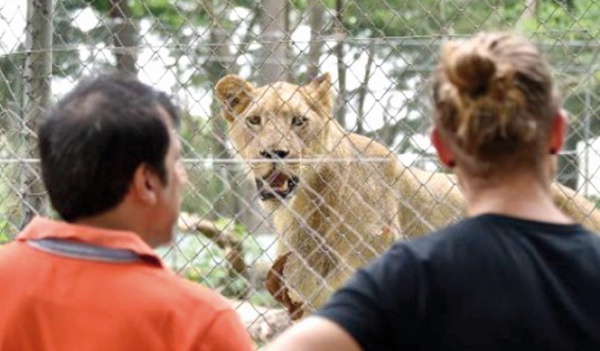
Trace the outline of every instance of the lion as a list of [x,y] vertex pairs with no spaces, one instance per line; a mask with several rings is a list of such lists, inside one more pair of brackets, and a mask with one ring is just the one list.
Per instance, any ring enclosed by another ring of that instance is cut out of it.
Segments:
[[[392,151],[374,140],[346,130],[332,117],[333,89],[330,75],[326,73],[303,86],[282,82],[256,87],[237,75],[228,75],[216,82],[215,93],[228,126],[228,136],[234,148],[250,169],[263,205],[272,215],[274,226],[279,236],[278,245],[279,254],[267,278],[267,288],[288,310],[292,317],[296,319],[322,305],[336,289],[342,286],[356,269],[363,266],[398,240],[424,234],[457,220],[463,216],[465,200],[453,176],[442,172],[430,172],[403,165]],[[564,186],[554,184],[552,189],[556,202],[574,219],[595,230],[600,229],[600,217],[593,204]]]

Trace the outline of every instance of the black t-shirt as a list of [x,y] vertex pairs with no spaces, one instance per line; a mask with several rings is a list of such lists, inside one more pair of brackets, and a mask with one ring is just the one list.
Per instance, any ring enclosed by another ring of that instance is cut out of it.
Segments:
[[398,242],[380,257],[356,273],[344,288],[335,293],[331,300],[316,314],[336,322],[354,337],[364,350],[479,350],[528,350],[600,350],[600,237],[577,225],[560,225],[531,221],[496,215],[483,215],[464,220],[430,235],[406,242]]

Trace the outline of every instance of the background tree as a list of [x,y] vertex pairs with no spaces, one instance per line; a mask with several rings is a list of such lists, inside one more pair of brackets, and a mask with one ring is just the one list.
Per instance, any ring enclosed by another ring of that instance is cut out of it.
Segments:
[[[25,160],[37,158],[36,136],[39,123],[43,113],[49,108],[51,101],[52,41],[53,25],[52,27],[53,9],[52,0],[29,0],[27,10],[26,40],[25,45],[26,50],[25,64],[23,72],[24,98],[21,128],[21,135],[23,139],[20,146],[20,154]],[[23,213],[22,226],[28,223],[37,213],[45,214],[47,210],[44,187],[41,179],[39,167],[30,162],[25,161],[22,165],[21,174],[23,192],[22,203]]]
[[137,62],[137,34],[136,27],[133,21],[132,14],[132,10],[127,0],[108,0],[108,8],[107,15],[111,20],[110,27],[112,27],[111,34],[113,41],[114,53],[116,60],[116,68],[120,73],[136,76],[138,71],[136,64]]
[[286,0],[261,0],[261,4],[258,8],[261,27],[261,34],[260,34],[262,50],[257,62],[260,72],[257,83],[262,85],[278,81],[288,81],[290,72],[289,68],[288,57],[289,49],[287,48],[289,40],[289,35],[286,24],[289,22]]

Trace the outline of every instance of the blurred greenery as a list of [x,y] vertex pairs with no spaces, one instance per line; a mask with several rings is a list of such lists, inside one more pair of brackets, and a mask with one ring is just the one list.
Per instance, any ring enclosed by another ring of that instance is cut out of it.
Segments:
[[0,220],[0,244],[3,244],[8,242],[12,239],[10,235],[8,233],[8,222],[5,220]]
[[249,234],[241,224],[234,224],[231,219],[221,218],[215,222],[218,229],[225,230],[235,235],[237,239],[241,240],[245,263],[248,268],[248,277],[243,276],[232,270],[226,258],[226,250],[221,249],[211,240],[201,235],[179,233],[176,237],[175,243],[172,247],[159,249],[158,253],[163,257],[164,261],[180,275],[221,292],[224,296],[237,299],[244,299],[263,306],[274,306],[275,302],[271,295],[265,290],[264,284],[258,283],[251,278],[257,273],[253,271],[255,266],[260,266],[259,261],[269,261],[267,252],[272,251],[274,237],[257,238]]

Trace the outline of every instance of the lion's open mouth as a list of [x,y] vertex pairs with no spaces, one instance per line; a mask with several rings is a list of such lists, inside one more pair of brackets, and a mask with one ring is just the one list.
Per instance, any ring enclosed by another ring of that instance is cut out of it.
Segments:
[[284,172],[274,170],[265,177],[256,179],[256,184],[261,200],[265,201],[266,200],[278,198],[284,199],[293,192],[299,182],[299,178],[296,176],[292,176]]

